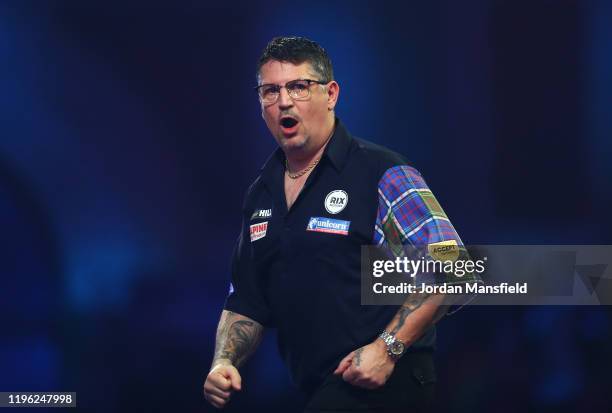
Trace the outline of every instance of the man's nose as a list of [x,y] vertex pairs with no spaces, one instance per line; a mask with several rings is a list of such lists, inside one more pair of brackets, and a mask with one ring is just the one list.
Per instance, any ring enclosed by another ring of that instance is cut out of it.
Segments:
[[285,109],[290,107],[293,106],[293,101],[288,92],[286,88],[282,87],[284,88],[280,88],[278,100],[279,108],[281,109]]

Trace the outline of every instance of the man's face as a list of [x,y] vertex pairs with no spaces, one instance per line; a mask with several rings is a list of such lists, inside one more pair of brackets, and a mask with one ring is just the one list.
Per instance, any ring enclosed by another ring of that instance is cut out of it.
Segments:
[[[330,121],[333,126],[333,115],[331,111],[336,103],[338,88],[337,82],[332,82],[326,86],[314,83],[309,86],[310,94],[306,100],[293,100],[289,95],[286,88],[281,88],[279,97],[275,103],[269,104],[262,103],[262,115],[270,131],[279,145],[286,153],[291,152],[298,153],[302,151],[307,152],[321,144],[328,136]],[[271,60],[261,67],[259,75],[260,84],[275,84],[283,86],[288,82],[299,79],[321,80],[321,76],[316,73],[308,62],[297,65],[287,62]]]

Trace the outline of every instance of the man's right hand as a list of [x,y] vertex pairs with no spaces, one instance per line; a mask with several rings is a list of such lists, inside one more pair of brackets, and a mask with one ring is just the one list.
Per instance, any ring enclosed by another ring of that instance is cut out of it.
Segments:
[[205,398],[214,406],[218,408],[223,408],[229,401],[233,392],[241,390],[241,377],[236,367],[230,364],[218,364],[212,368],[207,377],[203,387]]

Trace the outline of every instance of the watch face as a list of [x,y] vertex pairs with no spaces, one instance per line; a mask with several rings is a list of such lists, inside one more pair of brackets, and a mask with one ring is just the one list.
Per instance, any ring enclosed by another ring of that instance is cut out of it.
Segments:
[[390,352],[394,355],[398,355],[398,356],[402,354],[404,350],[404,344],[398,341],[395,341],[390,347]]

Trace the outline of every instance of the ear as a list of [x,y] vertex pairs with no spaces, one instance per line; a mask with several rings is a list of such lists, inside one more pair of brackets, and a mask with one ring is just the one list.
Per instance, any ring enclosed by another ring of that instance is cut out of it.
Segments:
[[331,110],[330,111],[334,109],[337,103],[338,98],[340,89],[339,84],[335,81],[331,81],[327,86],[327,102],[328,110]]

